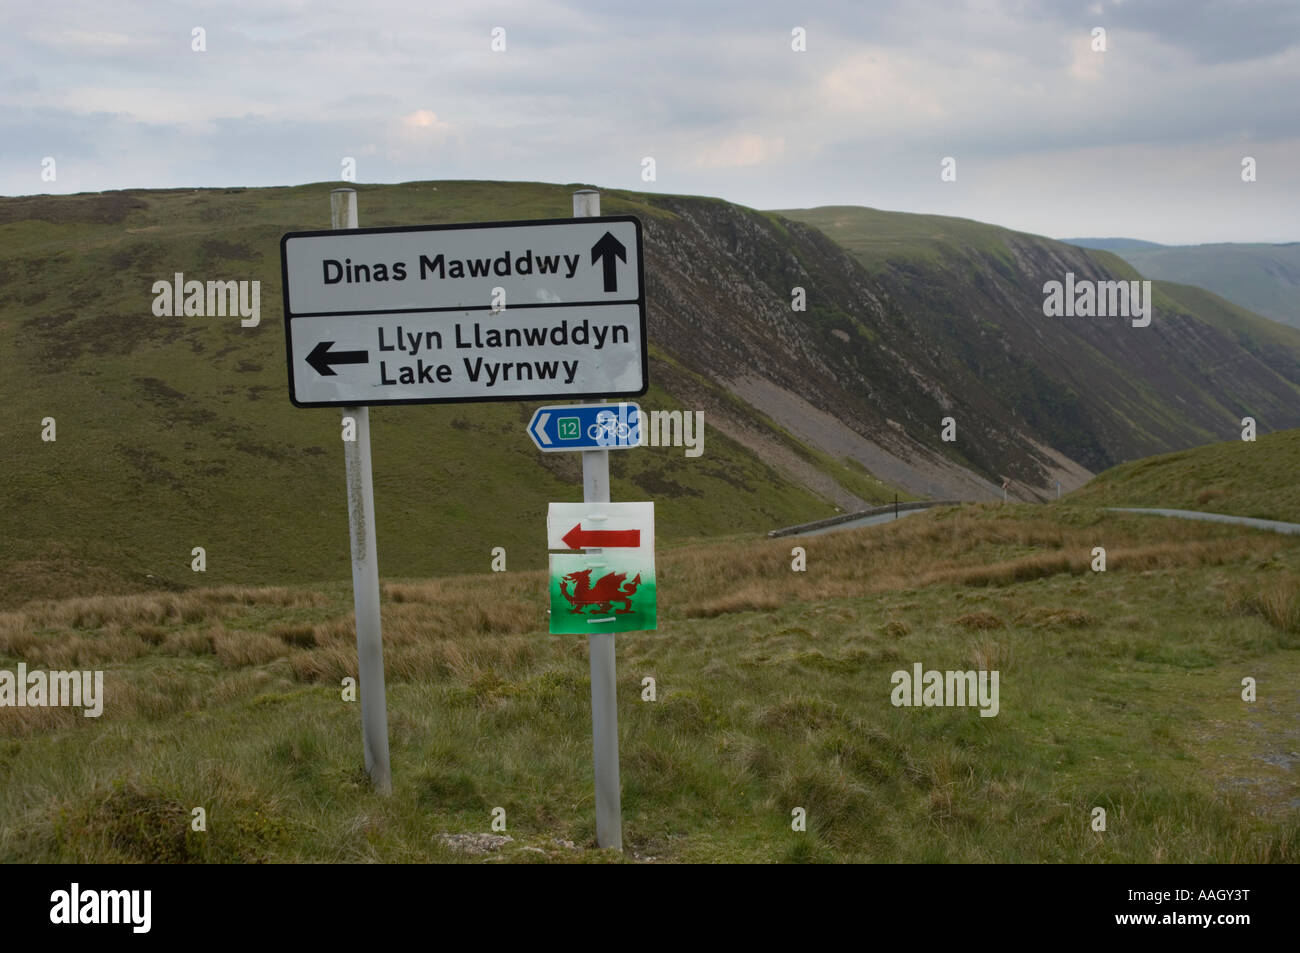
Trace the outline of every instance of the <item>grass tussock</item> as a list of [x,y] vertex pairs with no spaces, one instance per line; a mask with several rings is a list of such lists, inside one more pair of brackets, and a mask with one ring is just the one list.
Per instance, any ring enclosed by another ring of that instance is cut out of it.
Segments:
[[169,633],[160,647],[161,654],[169,656],[200,656],[214,653],[214,647],[211,633],[192,629]]
[[322,594],[310,590],[281,587],[223,587],[210,589],[197,589],[182,593],[148,593],[94,596],[27,604],[19,612],[3,614],[21,616],[29,625],[39,628],[99,629],[111,624],[123,626],[143,624],[157,625],[192,624],[229,615],[239,610],[255,606],[294,608],[323,605],[327,601]]
[[954,624],[965,628],[978,630],[1002,628],[1006,625],[1002,618],[993,613],[986,610],[978,610],[978,611],[962,615],[953,620]]
[[14,707],[0,707],[0,737],[23,737],[74,728],[84,719],[81,710],[58,707]]
[[104,862],[164,864],[191,863],[264,863],[270,849],[285,842],[290,834],[274,799],[257,802],[245,795],[228,803],[208,801],[207,814],[223,818],[223,823],[205,822],[206,830],[194,831],[193,797],[185,798],[179,791],[151,782],[118,780],[58,809],[50,835],[52,852],[65,862],[85,862],[84,857],[102,858]]
[[683,613],[689,617],[697,617],[708,618],[724,614],[737,612],[770,610],[780,607],[785,601],[781,594],[770,587],[759,582],[755,582],[714,599],[707,599],[687,606]]
[[1228,594],[1228,609],[1233,612],[1256,615],[1262,618],[1275,628],[1284,633],[1300,633],[1300,574],[1288,573],[1259,584],[1245,585],[1238,584]]
[[1004,671],[1012,667],[1014,654],[1009,641],[997,641],[987,636],[983,636],[971,646],[969,658],[975,670],[995,671]]
[[265,633],[225,629],[222,625],[213,626],[210,637],[214,653],[222,664],[231,668],[240,668],[264,664],[289,653],[289,648],[283,641]]
[[1042,606],[1037,606],[1018,614],[1015,620],[1017,624],[1039,629],[1074,628],[1097,625],[1097,617],[1085,610]]

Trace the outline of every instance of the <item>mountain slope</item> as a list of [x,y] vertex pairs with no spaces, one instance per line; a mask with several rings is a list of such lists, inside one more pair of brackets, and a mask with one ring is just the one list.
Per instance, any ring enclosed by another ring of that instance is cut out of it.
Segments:
[[[1219,299],[1154,285],[1155,314],[1150,327],[1139,328],[1122,318],[1045,317],[1043,285],[1073,273],[1077,280],[1138,279],[1140,275],[1115,255],[965,220],[846,207],[777,212],[818,228],[854,254],[877,282],[881,297],[912,320],[932,370],[960,423],[971,419],[992,421],[1001,440],[1035,438],[1096,471],[1120,461],[1227,437],[1249,412],[1271,430],[1300,424],[1300,375],[1292,357],[1300,352],[1300,335],[1239,311]],[[968,452],[985,455],[999,437],[992,435]],[[986,468],[994,461],[975,456]]]

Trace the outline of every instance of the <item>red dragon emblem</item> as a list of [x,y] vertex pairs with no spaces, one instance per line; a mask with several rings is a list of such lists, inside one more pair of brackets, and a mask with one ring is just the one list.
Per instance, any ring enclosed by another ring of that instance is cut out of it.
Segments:
[[[640,573],[624,586],[627,573],[608,573],[598,579],[593,587],[591,583],[591,569],[566,574],[560,581],[560,593],[574,607],[569,614],[582,614],[586,606],[596,606],[599,613],[609,613],[613,603],[618,602],[625,606],[614,614],[632,613],[632,596],[636,593],[641,581]],[[574,583],[573,593],[568,590],[567,583]]]

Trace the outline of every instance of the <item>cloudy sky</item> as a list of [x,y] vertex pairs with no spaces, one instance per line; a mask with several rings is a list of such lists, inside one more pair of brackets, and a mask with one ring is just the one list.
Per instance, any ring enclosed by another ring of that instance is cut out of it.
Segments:
[[[664,0],[480,0],[446,3],[435,0],[106,0],[13,2],[0,9],[0,187],[5,195],[147,187],[256,186],[340,180],[345,157],[354,158],[359,183],[451,178],[586,182],[609,188],[714,195],[762,209],[845,204],[964,216],[1055,237],[1122,236],[1172,243],[1300,240],[1300,0],[846,0],[839,2]],[[955,159],[956,181],[941,181],[943,158]],[[1256,162],[1256,182],[1242,182],[1243,158]],[[45,157],[54,158],[55,182],[41,179]],[[1095,51],[1094,29],[1104,28],[1105,52]],[[791,49],[802,29],[806,50]]]

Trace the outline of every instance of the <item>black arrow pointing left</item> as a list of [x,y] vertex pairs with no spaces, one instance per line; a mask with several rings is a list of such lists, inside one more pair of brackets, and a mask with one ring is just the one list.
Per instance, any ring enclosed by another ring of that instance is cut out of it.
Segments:
[[337,376],[331,365],[369,363],[368,351],[338,351],[330,353],[330,349],[335,342],[331,341],[320,341],[311,351],[305,360],[322,376]]

